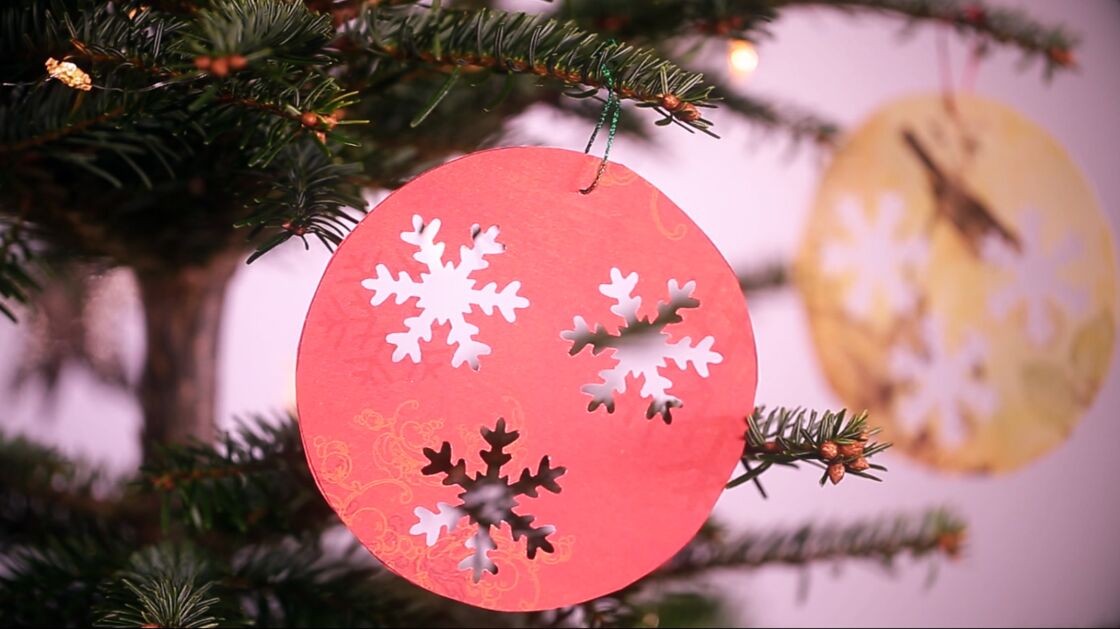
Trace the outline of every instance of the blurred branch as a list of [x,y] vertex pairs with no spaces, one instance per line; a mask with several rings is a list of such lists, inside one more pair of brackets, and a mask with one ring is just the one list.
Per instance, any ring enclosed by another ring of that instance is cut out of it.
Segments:
[[996,6],[981,0],[767,0],[776,8],[817,6],[831,9],[872,11],[908,18],[913,21],[926,20],[944,23],[988,41],[1018,47],[1030,56],[1044,58],[1047,76],[1057,69],[1068,69],[1076,66],[1072,50],[1078,43],[1078,38],[1062,26],[1047,26],[1031,18],[1026,12],[1016,9]]
[[320,530],[335,521],[333,513],[320,495],[305,461],[297,421],[290,415],[273,422],[257,415],[233,433],[226,433],[217,446],[202,443],[164,446],[154,461],[144,465],[137,487],[163,495],[166,508],[170,508],[188,524],[198,529],[241,534],[251,531],[259,536],[284,535],[297,531]]
[[768,24],[779,16],[769,1],[728,2],[724,0],[658,0],[636,3],[626,0],[567,0],[557,8],[557,17],[574,20],[583,25],[626,40],[653,43],[667,39],[693,35],[755,39],[764,33]]
[[840,132],[839,124],[794,106],[766,101],[760,97],[743,95],[734,88],[710,78],[716,96],[716,103],[730,112],[745,118],[764,130],[785,132],[796,142],[805,141],[829,148],[835,143]]
[[[16,485],[40,488],[19,495],[0,493],[4,530],[19,514],[9,508],[29,496],[52,507],[60,517],[23,516],[40,531],[5,549],[0,571],[0,620],[17,624],[45,624],[58,618],[95,620],[114,625],[204,626],[221,619],[244,619],[258,626],[354,625],[374,622],[381,626],[431,626],[447,621],[456,626],[629,626],[654,613],[668,624],[675,599],[646,588],[649,578],[612,595],[561,610],[525,615],[496,614],[434,597],[382,570],[358,546],[348,551],[329,550],[323,532],[337,521],[318,493],[308,471],[295,418],[285,417],[275,425],[259,416],[216,446],[171,446],[132,485],[140,494],[98,499],[83,487],[93,486],[82,466],[26,441],[0,440],[0,488]],[[786,564],[803,565],[824,560],[870,559],[888,563],[896,556],[957,555],[963,541],[964,526],[954,514],[939,509],[919,517],[901,517],[836,525],[805,524],[795,529],[727,536],[708,526],[651,579],[677,579],[713,569]],[[752,416],[743,459],[781,464],[819,459],[827,441],[837,445],[835,461],[851,461],[855,453],[841,454],[843,447],[863,448],[865,456],[882,450],[886,445],[865,443],[870,435],[862,416],[780,409],[767,414],[761,408]],[[82,514],[127,513],[153,491],[170,499],[163,514],[151,504],[124,520],[98,519],[115,526],[81,527]],[[139,531],[158,527],[163,516],[162,539],[194,538],[195,547],[158,545],[133,553],[136,546],[156,537],[138,537]],[[675,602],[713,613],[717,601],[703,597]],[[180,522],[202,531],[180,528]]]
[[92,609],[98,600],[97,587],[102,578],[118,568],[131,551],[130,540],[104,532],[96,534],[73,530],[38,540],[34,543],[6,549],[0,557],[0,625],[14,627],[39,626],[91,626],[94,620]]
[[[246,545],[231,559],[229,575],[224,584],[225,591],[250,602],[247,611],[256,626],[328,627],[380,626],[437,626],[457,609],[464,607],[446,599],[422,595],[421,590],[383,568],[357,542],[343,553],[329,551],[318,537],[305,535],[281,540],[277,543]],[[465,619],[457,626],[487,626],[492,623],[474,624]]]
[[22,437],[0,434],[0,529],[4,533],[0,540],[0,551],[26,544],[46,543],[53,539],[86,534],[98,536],[110,531],[121,541],[136,538],[137,532],[133,524],[144,511],[141,506],[125,500],[106,486],[100,473],[86,465],[72,461],[53,448],[41,445]]
[[[556,15],[639,45],[655,45],[666,55],[665,43],[681,37],[759,39],[767,36],[770,23],[778,19],[785,8],[816,7],[846,11],[875,11],[908,19],[912,22],[927,21],[945,23],[987,41],[1020,48],[1030,57],[1040,56],[1046,60],[1048,75],[1056,69],[1069,68],[1075,65],[1072,50],[1078,39],[1063,27],[1043,25],[1022,11],[991,6],[978,0],[766,0],[731,3],[721,0],[660,0],[637,5],[623,0],[571,0],[559,6]],[[713,89],[714,103],[766,129],[778,129],[789,132],[795,140],[808,140],[825,145],[833,145],[839,132],[837,124],[812,114],[745,95],[714,77],[720,73],[709,73],[705,80]]]
[[738,273],[738,279],[742,292],[748,296],[788,286],[790,279],[790,271],[788,265],[782,262],[772,261],[759,267]]
[[0,216],[0,313],[13,322],[17,321],[15,313],[6,302],[26,304],[30,299],[30,293],[38,288],[38,284],[30,274],[29,264],[32,259],[32,249],[23,237],[24,217],[22,216],[10,219]]
[[768,35],[769,25],[784,15],[787,8],[814,7],[845,11],[874,11],[910,20],[946,23],[982,39],[1019,48],[1029,55],[1044,57],[1049,69],[1073,67],[1072,50],[1079,41],[1064,26],[1049,26],[1032,19],[1025,11],[997,6],[982,0],[761,0],[734,2],[723,0],[656,0],[651,2],[635,3],[624,0],[570,0],[558,8],[557,15],[629,41],[644,43],[663,41],[667,38],[695,36],[757,40]]
[[754,568],[771,565],[799,565],[845,559],[867,559],[889,565],[897,557],[907,555],[917,558],[938,554],[954,558],[960,554],[966,531],[964,521],[950,510],[940,508],[914,515],[902,515],[857,521],[846,524],[822,524],[818,522],[808,522],[791,529],[744,533],[728,539],[723,532],[713,527],[706,528],[672,559],[653,574],[658,578],[680,578],[717,568]]

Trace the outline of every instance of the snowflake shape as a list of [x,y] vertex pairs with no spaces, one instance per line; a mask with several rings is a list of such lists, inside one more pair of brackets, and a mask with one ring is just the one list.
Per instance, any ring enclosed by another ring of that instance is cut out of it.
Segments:
[[528,468],[522,469],[518,481],[510,483],[510,476],[503,476],[501,470],[513,457],[503,450],[519,438],[518,431],[507,432],[504,418],[498,418],[494,430],[483,427],[480,433],[490,448],[480,451],[479,456],[486,465],[486,472],[476,472],[472,478],[462,457],[453,463],[450,443],[445,441],[439,451],[424,447],[423,453],[430,463],[421,470],[424,475],[443,474],[443,485],[456,485],[464,491],[458,495],[460,504],[437,503],[437,512],[419,506],[413,511],[419,521],[409,530],[412,535],[424,535],[428,546],[434,545],[441,536],[454,530],[465,516],[476,529],[464,546],[471,551],[458,565],[459,570],[471,570],[473,582],[480,582],[484,571],[497,575],[498,567],[487,555],[496,548],[491,532],[491,528],[500,528],[503,523],[509,526],[514,543],[525,537],[527,558],[534,559],[538,550],[549,553],[555,552],[548,536],[556,531],[551,525],[533,526],[535,516],[515,513],[519,496],[537,497],[540,488],[556,494],[562,490],[556,480],[567,471],[564,467],[551,467],[549,456],[542,456],[535,474]]
[[846,294],[845,309],[855,317],[864,318],[869,314],[873,299],[878,293],[883,296],[891,314],[910,312],[917,304],[920,292],[908,278],[908,273],[917,271],[925,265],[929,256],[928,242],[918,234],[903,238],[899,233],[900,224],[905,214],[905,206],[901,197],[892,191],[880,195],[875,218],[869,217],[855,197],[846,197],[837,204],[836,210],[848,238],[845,242],[831,242],[823,249],[822,260],[824,272],[831,275],[854,274],[854,283]]
[[503,253],[505,247],[497,242],[498,226],[491,226],[483,232],[477,224],[471,228],[472,245],[460,247],[460,259],[458,265],[443,261],[445,243],[434,241],[442,223],[437,218],[427,225],[418,214],[412,218],[413,230],[402,232],[401,239],[417,248],[413,258],[427,267],[427,271],[420,274],[420,282],[414,281],[408,272],[402,271],[396,280],[385,265],[377,264],[375,277],[362,280],[361,286],[374,292],[370,304],[377,307],[393,295],[397,305],[415,297],[421,314],[404,320],[407,332],[389,333],[385,339],[395,347],[392,358],[395,363],[407,356],[416,364],[421,358],[420,341],[430,342],[434,324],[450,324],[447,340],[448,345],[458,345],[450,362],[454,368],[466,362],[474,370],[479,370],[479,357],[491,353],[490,346],[473,338],[480,329],[465,319],[475,305],[490,317],[496,307],[508,323],[515,322],[515,309],[529,306],[529,300],[516,294],[520,287],[520,281],[512,281],[499,291],[493,282],[480,289],[476,288],[470,273],[489,267],[486,255]]
[[1084,289],[1073,286],[1059,276],[1061,270],[1081,256],[1084,242],[1074,234],[1067,234],[1060,244],[1046,248],[1042,214],[1034,209],[1023,213],[1022,230],[1022,252],[1018,251],[999,238],[991,237],[984,241],[982,251],[985,260],[1008,272],[1013,278],[988,297],[988,309],[992,315],[1002,320],[1021,304],[1026,307],[1027,337],[1036,345],[1043,345],[1053,337],[1056,327],[1052,310],[1064,308],[1075,313],[1082,313],[1088,305],[1088,295]]
[[589,345],[595,355],[610,347],[615,362],[614,367],[598,372],[602,382],[583,386],[581,390],[593,397],[587,408],[592,411],[605,404],[608,413],[614,413],[615,393],[625,393],[627,376],[642,378],[641,396],[651,400],[646,414],[648,419],[660,413],[665,424],[671,423],[671,408],[683,406],[682,401],[668,392],[673,382],[659,371],[667,366],[667,359],[672,359],[680,370],[686,370],[690,363],[701,377],[708,377],[708,366],[722,362],[722,355],[711,350],[715,339],[709,335],[693,346],[690,336],[673,343],[665,332],[665,327],[683,321],[679,310],[699,307],[699,301],[692,298],[696,283],[692,280],[681,287],[674,278],[668,281],[669,302],[658,302],[656,319],[637,317],[642,298],[631,296],[639,278],[636,272],[624,277],[619,269],[613,267],[610,272],[611,282],[598,287],[601,293],[614,299],[617,304],[609,309],[626,322],[615,334],[610,334],[600,323],[593,331],[581,316],[574,317],[574,329],[561,332],[561,338],[572,342],[571,355],[576,355]]
[[928,423],[932,415],[937,414],[939,418],[939,436],[944,443],[954,446],[962,443],[973,422],[990,419],[998,404],[998,395],[981,379],[987,348],[983,339],[977,332],[970,332],[956,351],[951,351],[947,344],[941,324],[933,316],[922,321],[921,334],[925,352],[917,352],[899,346],[893,349],[890,359],[890,370],[897,380],[910,383],[911,387],[908,393],[896,401],[895,409],[900,422],[911,432]]

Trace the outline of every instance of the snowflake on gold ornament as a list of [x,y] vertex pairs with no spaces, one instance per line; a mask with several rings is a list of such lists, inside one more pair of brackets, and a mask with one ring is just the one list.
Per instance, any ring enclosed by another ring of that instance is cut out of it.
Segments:
[[1057,327],[1055,320],[1056,312],[1064,311],[1079,313],[1084,311],[1088,303],[1087,291],[1071,284],[1060,276],[1064,268],[1081,257],[1084,243],[1073,234],[1068,234],[1057,244],[1047,246],[1041,212],[1030,210],[1023,214],[1021,234],[1022,238],[1022,253],[1018,252],[1001,239],[989,238],[984,241],[982,252],[986,261],[997,266],[1009,276],[1008,282],[988,297],[988,309],[998,319],[1004,319],[1020,306],[1025,308],[1027,337],[1036,345],[1044,345],[1053,337]]
[[412,535],[424,535],[427,546],[433,546],[443,534],[455,530],[465,516],[476,529],[464,546],[471,551],[458,565],[459,570],[471,570],[473,582],[480,581],[485,571],[497,575],[499,568],[489,557],[489,552],[496,548],[491,529],[500,529],[503,524],[508,526],[514,542],[526,537],[526,556],[534,560],[538,551],[552,553],[555,549],[547,537],[556,531],[551,525],[533,526],[536,517],[515,512],[520,495],[536,499],[541,489],[554,493],[562,491],[556,480],[566,472],[565,467],[552,467],[548,456],[542,456],[535,474],[530,468],[523,468],[517,481],[511,483],[509,475],[502,475],[501,468],[512,460],[512,456],[503,450],[519,438],[518,431],[507,432],[504,418],[499,418],[493,430],[483,427],[480,433],[490,448],[480,451],[479,456],[486,465],[486,472],[476,472],[472,478],[462,457],[453,463],[451,444],[445,441],[439,451],[424,447],[423,453],[430,463],[421,470],[424,475],[443,474],[443,485],[458,485],[463,491],[459,494],[460,504],[437,503],[435,512],[423,507],[413,510],[419,521],[409,529]]
[[998,395],[982,378],[983,365],[987,355],[987,347],[982,337],[976,331],[967,334],[960,346],[954,349],[949,348],[943,327],[937,318],[930,316],[921,322],[922,349],[918,351],[897,346],[890,356],[890,368],[895,380],[906,383],[907,389],[895,402],[895,413],[901,425],[913,432],[928,424],[935,415],[938,419],[940,442],[953,446],[963,442],[973,423],[990,419],[998,404]]
[[845,197],[836,205],[836,211],[847,237],[846,241],[832,241],[825,246],[822,252],[823,271],[830,275],[850,275],[854,280],[847,292],[844,304],[847,311],[858,318],[865,318],[870,312],[873,301],[880,294],[892,315],[910,312],[917,304],[920,293],[909,277],[926,266],[929,255],[928,242],[920,235],[903,235],[900,229],[905,213],[904,201],[896,192],[884,192],[879,198],[875,213],[871,214],[853,197]]

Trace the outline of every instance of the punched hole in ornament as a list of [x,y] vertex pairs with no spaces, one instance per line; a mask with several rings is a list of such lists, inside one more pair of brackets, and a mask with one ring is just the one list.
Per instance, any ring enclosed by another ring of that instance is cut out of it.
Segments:
[[497,547],[494,537],[494,530],[502,531],[502,524],[507,524],[512,543],[518,543],[524,536],[526,557],[534,560],[539,552],[552,553],[555,549],[549,538],[557,529],[550,525],[534,525],[535,516],[518,513],[519,497],[538,498],[541,490],[558,494],[562,489],[556,480],[566,472],[565,467],[553,467],[547,454],[541,458],[535,473],[530,467],[523,468],[517,480],[512,483],[510,474],[503,475],[502,468],[514,458],[505,449],[520,437],[519,431],[508,431],[504,418],[499,418],[493,430],[484,427],[479,431],[488,447],[478,453],[486,468],[471,475],[464,459],[453,460],[451,443],[444,441],[439,450],[424,447],[423,452],[429,463],[421,469],[422,475],[442,475],[442,485],[460,487],[457,504],[438,502],[434,512],[424,507],[413,509],[418,521],[408,531],[414,535],[423,535],[428,546],[434,546],[442,536],[451,534],[466,520],[466,526],[474,528],[464,545],[466,551],[458,566],[459,570],[470,571],[473,582],[479,582],[486,571],[495,576],[500,568],[488,554]]
[[611,268],[609,282],[599,286],[599,292],[616,302],[609,310],[622,321],[616,332],[611,332],[601,323],[590,326],[583,316],[574,316],[572,329],[561,332],[561,338],[572,343],[569,353],[573,357],[589,347],[593,355],[608,351],[615,365],[599,372],[600,382],[583,385],[580,390],[592,397],[587,410],[593,412],[602,406],[610,413],[614,412],[617,400],[616,395],[625,393],[628,378],[641,379],[640,396],[650,401],[646,411],[647,420],[658,414],[667,425],[672,421],[671,409],[682,407],[684,402],[669,392],[674,383],[663,372],[671,358],[678,370],[687,371],[690,366],[702,378],[708,377],[710,365],[721,363],[724,357],[712,349],[716,339],[709,335],[694,344],[689,336],[673,342],[667,330],[683,321],[683,310],[699,308],[701,302],[693,296],[696,286],[695,280],[682,285],[675,278],[667,282],[668,299],[657,304],[655,317],[639,316],[642,299],[633,295],[640,279],[635,271],[624,276],[619,268]]
[[480,330],[472,321],[481,316],[493,316],[495,308],[508,323],[516,321],[516,309],[529,307],[529,300],[517,294],[521,285],[519,280],[510,281],[499,291],[496,281],[479,288],[472,274],[491,266],[487,256],[497,256],[505,252],[505,245],[498,241],[499,227],[495,225],[482,229],[477,223],[470,228],[470,245],[461,245],[458,263],[444,260],[446,242],[436,240],[442,225],[439,218],[427,222],[419,215],[413,215],[411,228],[401,232],[401,239],[416,249],[411,258],[420,264],[419,281],[413,279],[408,270],[400,270],[396,277],[385,264],[377,264],[375,277],[363,279],[360,286],[374,292],[369,303],[376,308],[392,297],[397,306],[413,300],[419,313],[403,320],[404,331],[389,332],[385,340],[393,346],[392,361],[400,362],[407,358],[416,364],[422,360],[421,344],[433,341],[433,327],[447,328],[446,344],[456,348],[450,362],[456,368],[465,364],[477,372],[481,367],[481,357],[492,353],[491,345],[475,338]]

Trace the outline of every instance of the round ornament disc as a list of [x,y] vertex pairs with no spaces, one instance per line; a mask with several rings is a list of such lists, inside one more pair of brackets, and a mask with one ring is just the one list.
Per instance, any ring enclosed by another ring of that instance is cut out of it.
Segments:
[[703,524],[742,452],[746,416],[751,412],[757,379],[754,338],[737,278],[708,238],[661,192],[623,166],[611,163],[596,191],[580,192],[594,177],[600,161],[584,154],[549,148],[507,148],[474,153],[429,171],[390,195],[360,223],[337,249],[314,296],[301,339],[297,371],[297,394],[301,430],[311,470],[327,500],[358,539],[388,568],[435,593],[497,611],[547,609],[581,602],[626,586],[656,568],[681,548]]
[[1000,472],[1026,465],[1064,441],[1100,390],[1113,352],[1118,301],[1115,257],[1111,229],[1086,180],[1061,146],[1044,130],[1005,105],[963,94],[905,98],[879,110],[838,150],[820,185],[797,261],[796,276],[808,310],[815,346],[828,379],[846,406],[871,411],[897,449],[931,466],[953,471]]

